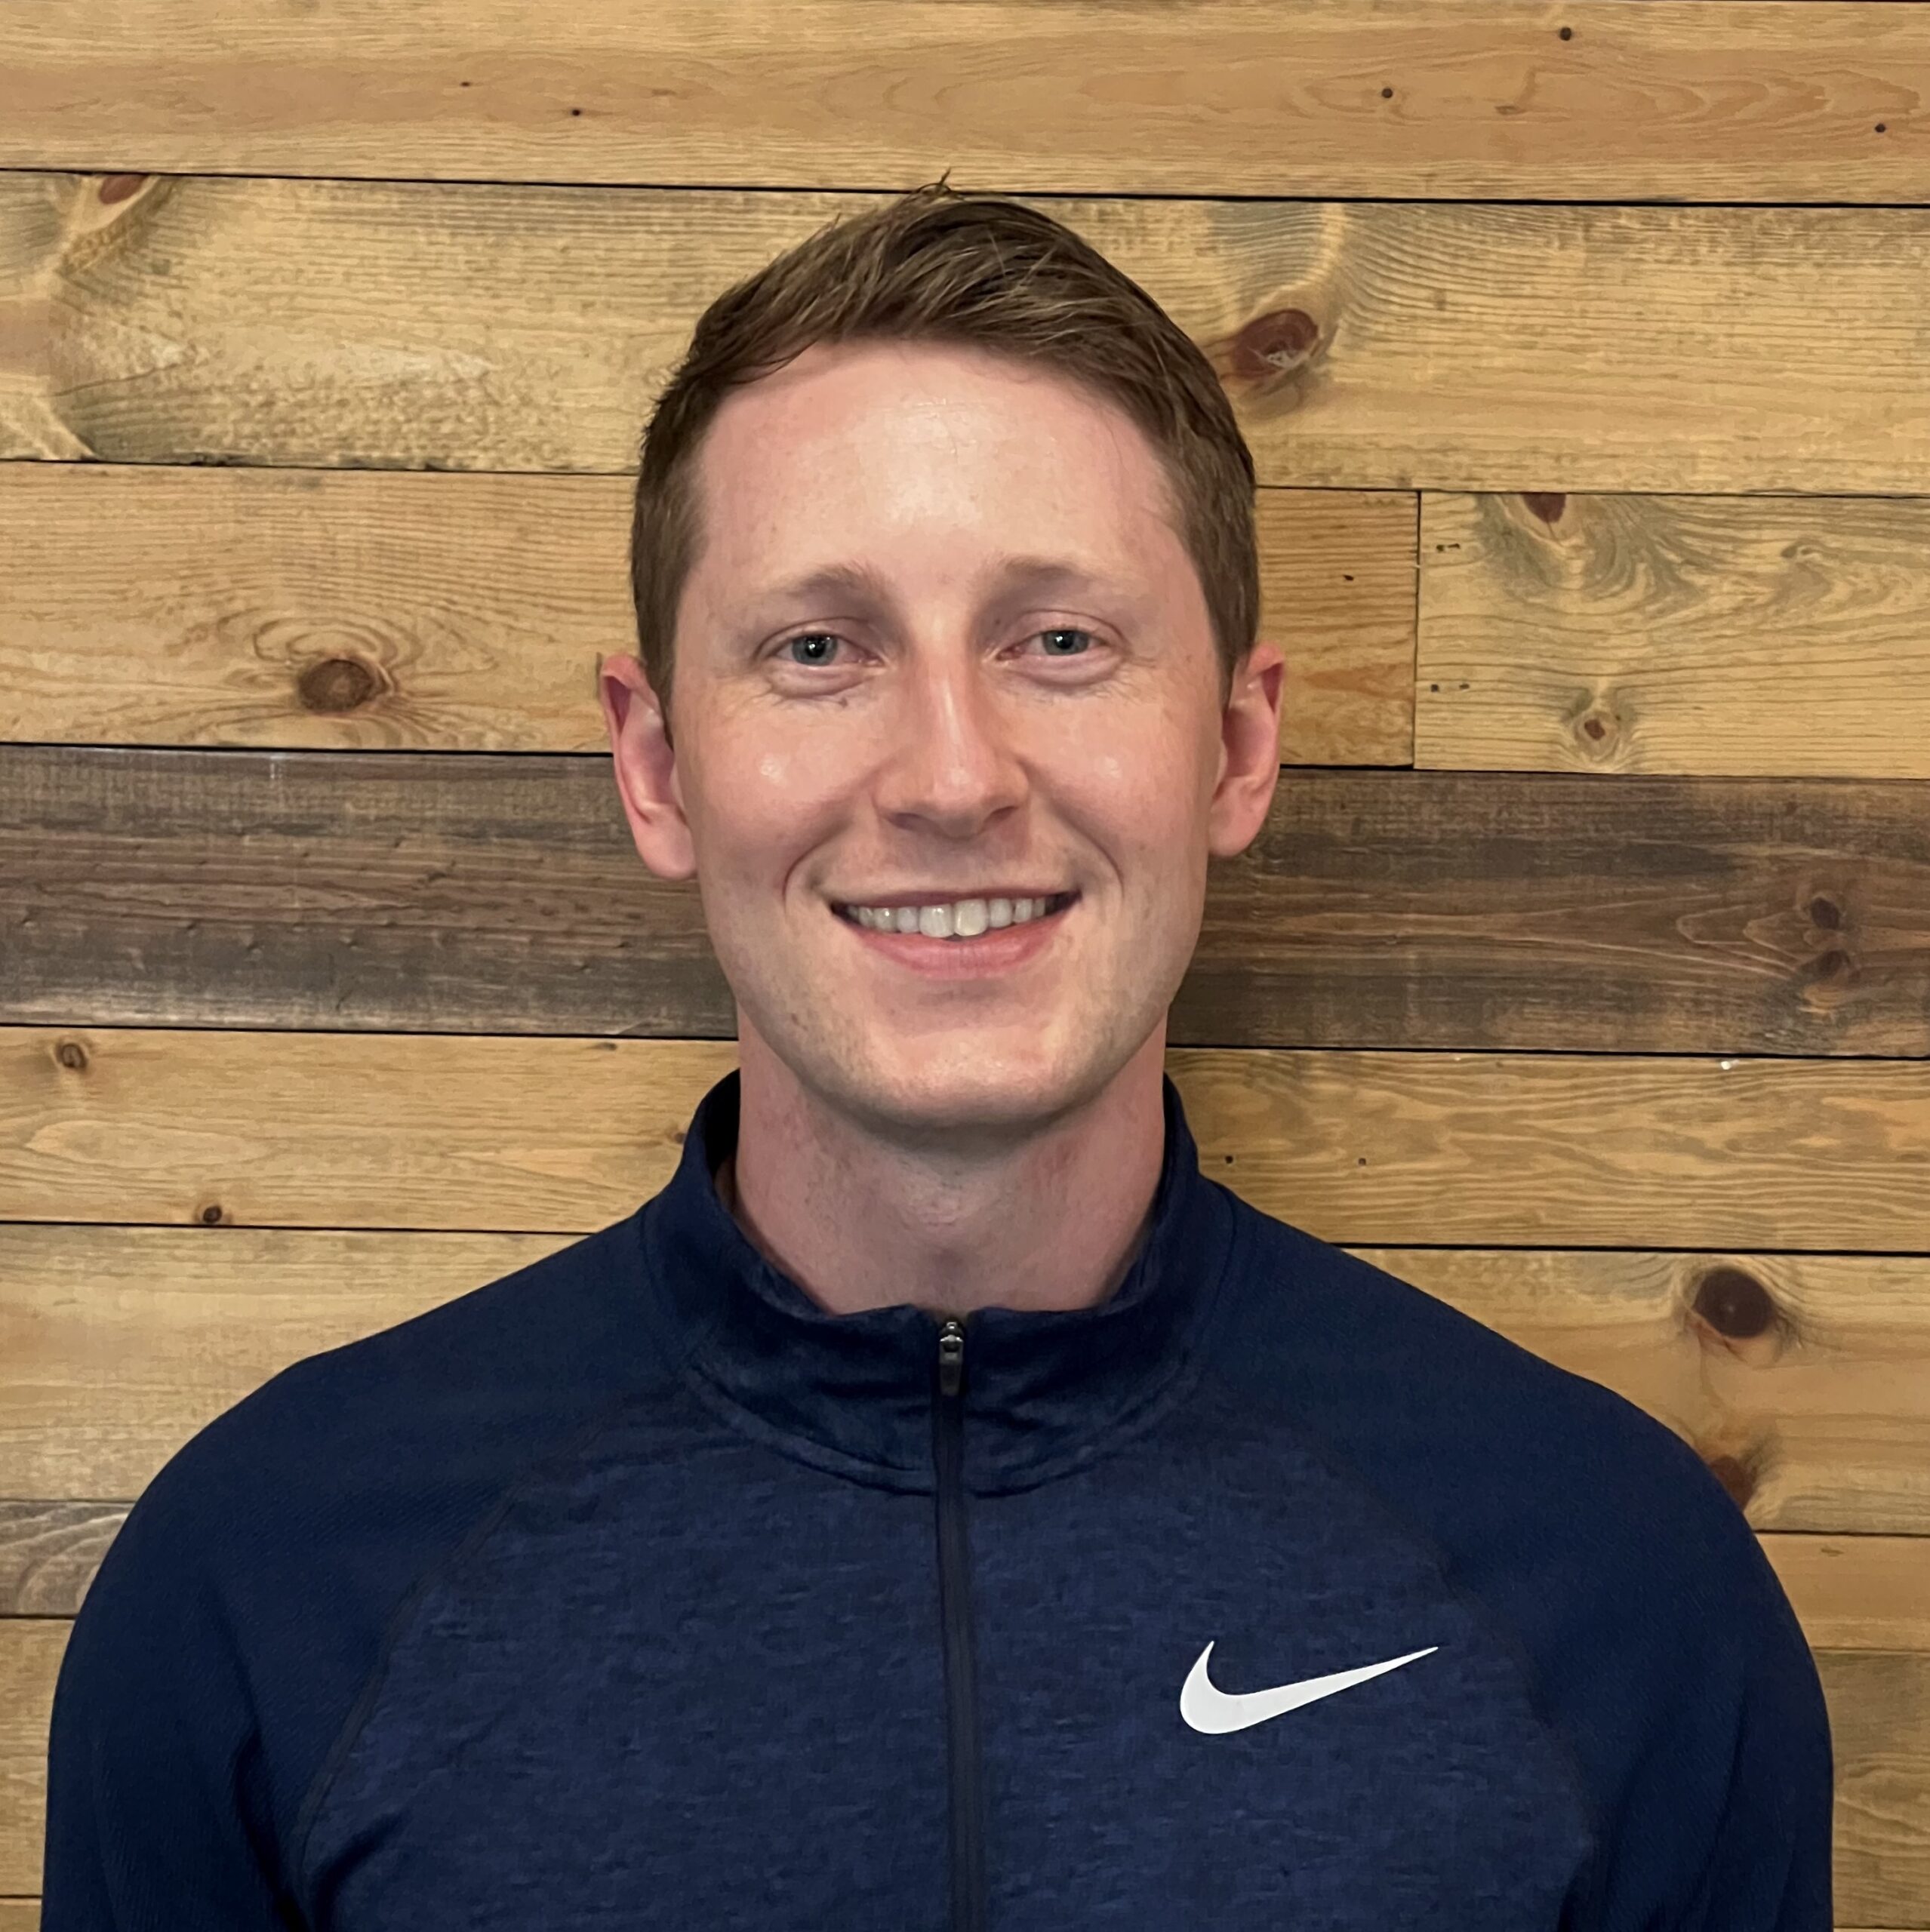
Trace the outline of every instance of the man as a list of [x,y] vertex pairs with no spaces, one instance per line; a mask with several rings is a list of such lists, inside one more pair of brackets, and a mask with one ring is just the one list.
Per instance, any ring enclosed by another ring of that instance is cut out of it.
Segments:
[[137,1503],[85,1599],[60,1675],[51,1756],[45,1932],[115,1927],[1051,1928],[1324,1927],[1821,1932],[1830,1925],[1830,1745],[1816,1673],[1790,1611],[1740,1513],[1686,1445],[1630,1405],[1206,1180],[1162,1064],[1165,1011],[1197,937],[1208,864],[1255,835],[1276,784],[1282,654],[1255,638],[1250,460],[1205,360],[1136,288],[1044,215],[938,185],[817,236],[713,306],[651,425],[633,540],[642,659],[607,659],[602,688],[622,809],[651,871],[694,880],[739,1009],[740,1069],[701,1104],[668,1187],[625,1220],[426,1315],[285,1371],[187,1444]]

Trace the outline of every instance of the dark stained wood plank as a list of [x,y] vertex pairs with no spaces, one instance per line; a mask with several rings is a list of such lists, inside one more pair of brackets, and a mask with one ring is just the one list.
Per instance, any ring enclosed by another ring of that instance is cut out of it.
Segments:
[[[1892,494],[1930,491],[1930,322],[1916,293],[1930,272],[1930,209],[1122,198],[1039,200],[1142,286],[1201,346],[1229,391],[1263,483],[1331,488]],[[633,467],[642,420],[700,312],[719,293],[839,215],[889,198],[877,194],[23,173],[0,175],[0,275],[22,290],[0,340],[0,456],[122,461],[615,472]]]
[[0,1617],[72,1617],[77,1611],[108,1547],[118,1532],[132,1500],[45,1501],[0,1498]]
[[942,168],[1044,192],[1746,201],[1926,201],[1930,175],[1912,109],[1930,91],[1930,29],[1913,5],[1594,0],[1553,11],[1531,0],[1434,0],[1405,8],[1297,0],[1290,12],[1194,0],[1183,11],[1095,0],[1072,11],[992,0],[971,7],[804,0],[722,11],[694,0],[534,11],[515,0],[443,0],[343,17],[326,6],[215,14],[188,0],[147,0],[137,10],[72,0],[11,20],[0,86],[0,167],[140,167],[165,171],[836,186],[932,177]]
[[[1910,1056],[1930,1054],[1930,818],[1922,787],[1907,783],[1288,771],[1255,845],[1213,873],[1196,960],[1172,1010],[1174,1044]],[[0,762],[0,1021],[730,1037],[735,1012],[704,932],[695,888],[654,881],[629,843],[607,756],[220,752],[5,745]]]
[[1424,768],[1930,779],[1930,498],[1645,497],[1546,493],[1524,495],[1430,494],[1423,503],[1416,761]]
[[[294,749],[583,752],[606,746],[596,683],[602,657],[637,649],[627,569],[634,479],[626,476],[463,474],[0,463],[0,741]],[[1261,574],[1261,632],[1286,650],[1281,756],[1294,764],[1410,764],[1412,761],[1417,500],[1412,493],[1261,490],[1254,511]]]

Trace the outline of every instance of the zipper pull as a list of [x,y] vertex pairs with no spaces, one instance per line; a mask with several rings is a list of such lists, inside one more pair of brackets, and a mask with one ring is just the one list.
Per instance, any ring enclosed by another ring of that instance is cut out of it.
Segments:
[[965,1343],[965,1327],[957,1318],[946,1318],[940,1324],[938,1337],[940,1385],[942,1393],[948,1397],[957,1396],[962,1387]]

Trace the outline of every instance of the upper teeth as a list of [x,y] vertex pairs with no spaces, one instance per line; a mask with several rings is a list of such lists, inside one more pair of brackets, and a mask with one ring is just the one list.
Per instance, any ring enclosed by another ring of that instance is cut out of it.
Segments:
[[1023,922],[1042,915],[1053,901],[1048,897],[1016,898],[972,898],[950,903],[888,907],[854,906],[848,909],[851,917],[860,924],[877,930],[919,933],[931,938],[971,937],[987,930]]

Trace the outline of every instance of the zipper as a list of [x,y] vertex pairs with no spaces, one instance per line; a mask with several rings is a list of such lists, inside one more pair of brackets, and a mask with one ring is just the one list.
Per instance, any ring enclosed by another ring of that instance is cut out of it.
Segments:
[[983,1809],[962,1466],[965,1321],[948,1316],[939,1324],[933,1426],[937,1549],[947,1703],[952,1932],[986,1932],[987,1911]]

